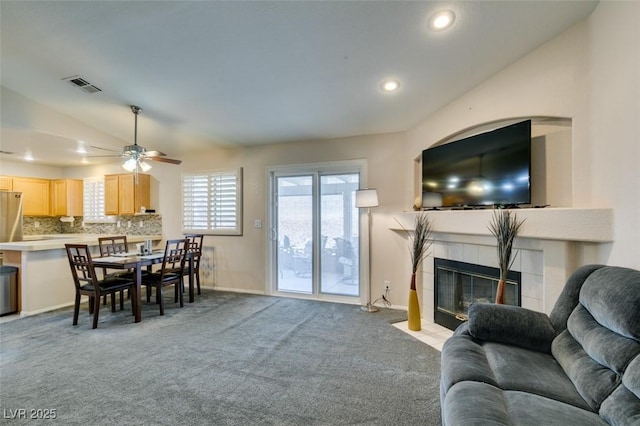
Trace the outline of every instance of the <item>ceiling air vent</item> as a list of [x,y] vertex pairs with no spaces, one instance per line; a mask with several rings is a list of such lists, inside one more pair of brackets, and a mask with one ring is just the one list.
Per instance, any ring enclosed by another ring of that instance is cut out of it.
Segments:
[[64,80],[88,93],[94,93],[101,92],[101,89],[94,85],[77,75],[69,77],[62,79]]

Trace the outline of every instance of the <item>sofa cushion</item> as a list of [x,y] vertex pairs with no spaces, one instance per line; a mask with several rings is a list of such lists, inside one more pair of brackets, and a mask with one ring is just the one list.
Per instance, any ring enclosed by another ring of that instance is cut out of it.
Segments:
[[594,272],[604,267],[603,265],[587,265],[579,268],[571,274],[564,287],[549,316],[552,324],[557,334],[565,330],[567,326],[567,321],[570,315],[578,303],[581,288],[586,279]]
[[631,360],[640,354],[640,342],[629,338],[624,337],[600,325],[582,305],[578,305],[570,317],[568,323],[568,329],[570,334],[588,355],[596,362],[611,369],[621,377]]
[[580,293],[580,302],[591,314],[596,321],[603,326],[623,336],[640,340],[640,289],[640,272],[618,267],[604,267],[592,273],[585,281]]
[[610,396],[603,401],[600,410],[600,415],[611,424],[616,425],[640,425],[640,355],[629,364],[623,377],[622,382]]
[[589,406],[577,391],[572,382],[566,375],[561,367],[551,355],[510,345],[495,343],[482,343],[486,358],[499,388],[507,390],[523,391],[558,400],[582,408],[590,410]]
[[447,394],[444,402],[443,419],[443,425],[483,426],[488,425],[535,425],[556,426],[577,425],[586,426],[607,424],[597,414],[548,398],[524,392],[502,390],[486,383],[472,382],[462,382],[453,386]]
[[569,377],[578,391],[587,402],[593,411],[598,411],[601,403],[615,388],[620,383],[619,376],[607,367],[595,362],[572,337],[566,329],[553,341],[552,350],[553,355]]
[[602,404],[600,410],[600,416],[612,425],[636,426],[640,425],[640,400],[625,386],[621,384]]
[[634,394],[636,398],[640,399],[640,356],[638,356],[630,363],[623,377],[623,384]]
[[499,343],[474,341],[470,336],[455,336],[448,339],[443,346],[442,353],[442,359],[447,361],[442,363],[441,384],[443,394],[447,393],[451,387],[460,382],[467,381],[481,382],[493,385],[504,390],[514,390],[525,391],[555,399],[586,409],[590,409],[588,404],[584,401],[562,369],[550,354],[528,350],[524,348]]
[[538,312],[516,306],[474,303],[469,308],[468,314],[469,333],[476,339],[513,344],[538,351],[550,353],[552,339],[556,338],[556,334],[548,316],[543,313]]

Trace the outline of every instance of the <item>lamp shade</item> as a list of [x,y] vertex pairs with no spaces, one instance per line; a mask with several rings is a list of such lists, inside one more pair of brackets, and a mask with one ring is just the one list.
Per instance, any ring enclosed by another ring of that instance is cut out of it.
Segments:
[[355,191],[355,206],[358,208],[363,208],[376,207],[379,205],[377,193],[376,189],[364,189]]

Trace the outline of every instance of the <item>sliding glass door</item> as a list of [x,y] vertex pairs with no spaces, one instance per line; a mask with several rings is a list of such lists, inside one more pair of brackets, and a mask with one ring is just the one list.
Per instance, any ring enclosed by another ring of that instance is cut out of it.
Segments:
[[300,176],[276,176],[276,216],[277,220],[276,233],[278,237],[277,268],[278,273],[277,286],[277,291],[308,293],[313,293],[313,273],[314,255],[313,251],[314,227],[314,218],[313,175],[304,175]]
[[355,205],[355,192],[359,186],[359,174],[354,174],[320,175],[320,212],[319,216],[321,241],[320,248],[320,292],[339,295],[354,296],[359,296],[359,221],[358,211]]
[[355,203],[355,192],[360,186],[360,170],[339,171],[312,169],[297,174],[295,170],[280,170],[271,173],[272,239],[271,250],[274,290],[278,292],[306,294],[311,296],[330,295],[345,297],[356,297],[360,296],[359,215]]

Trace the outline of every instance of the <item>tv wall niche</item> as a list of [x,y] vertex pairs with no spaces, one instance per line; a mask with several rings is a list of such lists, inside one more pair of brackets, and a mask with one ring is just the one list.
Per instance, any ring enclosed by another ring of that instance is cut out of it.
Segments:
[[533,206],[573,207],[572,158],[572,120],[567,118],[537,116],[503,119],[481,124],[457,132],[426,148],[416,160],[415,177],[416,187],[416,204],[421,199],[423,208],[469,208],[499,205],[528,207]]

